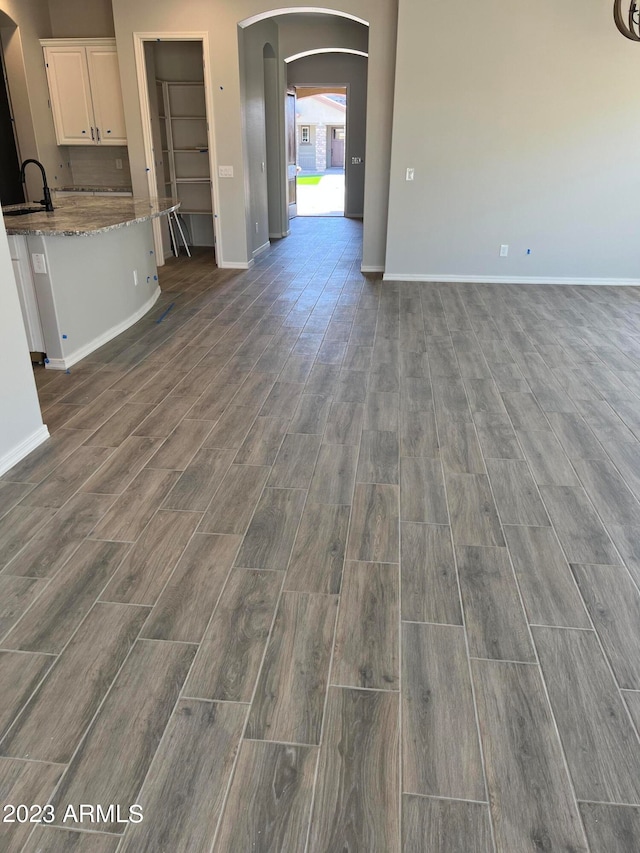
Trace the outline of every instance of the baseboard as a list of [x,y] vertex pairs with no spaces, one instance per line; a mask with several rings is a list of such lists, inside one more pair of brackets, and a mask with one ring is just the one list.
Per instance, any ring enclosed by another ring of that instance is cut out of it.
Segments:
[[254,266],[254,262],[253,258],[247,262],[218,262],[218,268],[223,269],[227,269],[246,270],[250,269]]
[[284,238],[285,237],[290,235],[290,231],[286,231],[288,232],[277,232],[269,233],[269,238],[272,240],[279,240]]
[[252,255],[254,259],[266,251],[270,248],[270,241],[267,241],[255,250],[253,251]]
[[384,273],[384,266],[372,265],[366,265],[362,264],[360,268],[361,273],[366,274]]
[[531,276],[483,276],[436,274],[415,274],[384,272],[383,281],[406,282],[472,283],[504,284],[557,285],[615,286],[640,286],[640,279],[622,278],[566,277]]
[[85,358],[93,352],[113,339],[136,323],[140,319],[151,309],[158,299],[161,292],[160,287],[156,287],[155,292],[145,304],[127,319],[114,326],[99,336],[63,358],[48,358],[45,363],[46,368],[52,370],[66,370],[79,361]]
[[8,453],[0,456],[0,476],[4,474],[17,464],[41,444],[49,438],[49,432],[46,425],[42,425],[30,436]]

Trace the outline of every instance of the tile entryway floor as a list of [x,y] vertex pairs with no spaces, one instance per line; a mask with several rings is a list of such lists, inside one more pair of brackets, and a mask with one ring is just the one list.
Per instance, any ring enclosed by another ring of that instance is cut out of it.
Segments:
[[206,256],[171,263],[162,270],[163,299],[148,317],[70,372],[38,374],[41,399],[53,438],[0,480],[0,788],[3,804],[50,805],[51,825],[0,823],[1,850],[141,853],[227,851],[469,853],[555,851],[633,853],[640,849],[640,483],[640,291],[628,288],[383,283],[359,275],[361,226],[343,219],[294,221],[292,233],[244,273],[212,270]]

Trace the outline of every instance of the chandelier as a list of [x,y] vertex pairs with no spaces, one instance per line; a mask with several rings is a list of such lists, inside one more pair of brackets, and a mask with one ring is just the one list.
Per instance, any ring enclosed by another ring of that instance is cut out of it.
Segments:
[[631,0],[627,13],[622,10],[630,0],[614,0],[614,20],[619,31],[626,37],[634,41],[640,41],[640,9],[636,0]]

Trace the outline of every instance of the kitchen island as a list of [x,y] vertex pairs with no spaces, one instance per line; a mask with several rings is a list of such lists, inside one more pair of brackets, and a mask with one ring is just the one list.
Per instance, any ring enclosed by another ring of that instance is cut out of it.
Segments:
[[25,215],[11,215],[11,211],[30,208],[34,205],[16,205],[2,209],[31,350],[46,352],[46,366],[51,369],[67,369],[131,326],[152,308],[160,294],[151,220],[178,209],[180,202],[170,198],[150,199],[67,196],[55,196],[53,212],[39,211]]

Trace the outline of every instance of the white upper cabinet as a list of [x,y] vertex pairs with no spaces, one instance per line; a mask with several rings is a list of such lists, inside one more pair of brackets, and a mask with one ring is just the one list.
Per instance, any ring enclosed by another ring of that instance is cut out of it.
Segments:
[[116,46],[114,39],[97,39],[89,40],[64,39],[40,41],[43,47],[53,116],[58,145],[126,145],[126,134]]

